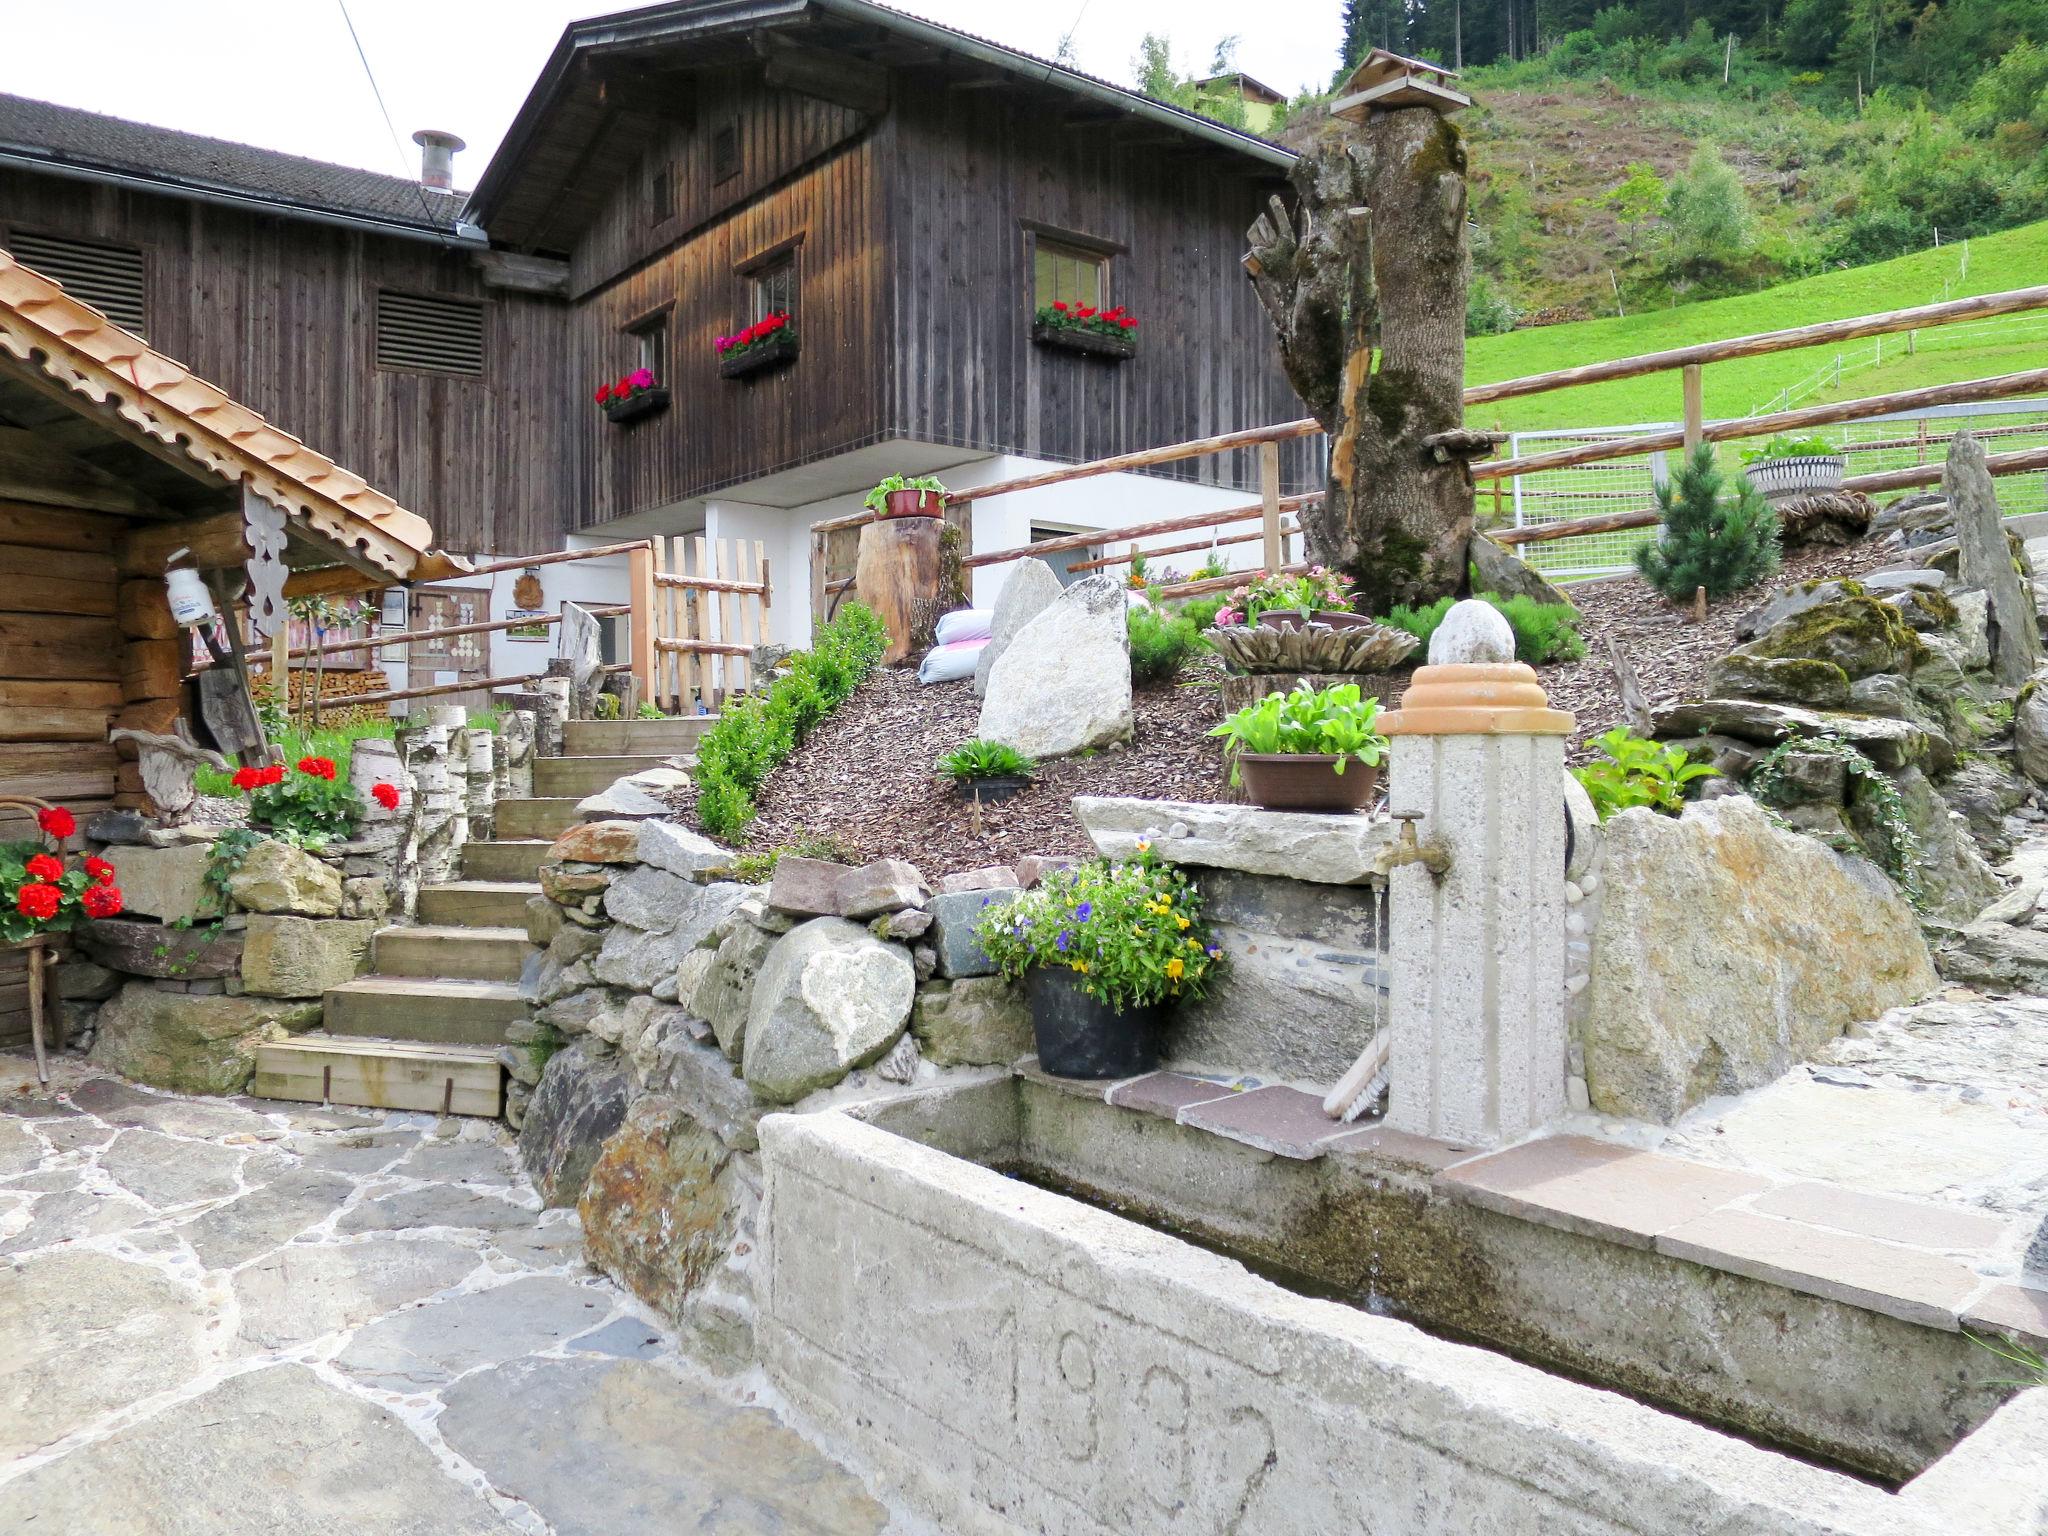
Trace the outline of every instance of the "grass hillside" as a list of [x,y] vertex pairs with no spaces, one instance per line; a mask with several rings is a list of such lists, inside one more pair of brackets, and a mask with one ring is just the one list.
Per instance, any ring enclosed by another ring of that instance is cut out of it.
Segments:
[[[1876,264],[1818,275],[1755,293],[1603,319],[1526,329],[1468,340],[1467,382],[1477,384],[1701,342],[1934,302],[1962,265],[1961,248],[1945,247]],[[1920,333],[1910,356],[1903,336],[1886,338],[1881,366],[1858,365],[1870,356],[1871,341],[1848,344],[1842,385],[1802,398],[1798,404],[1876,394],[2048,365],[2048,312]],[[1681,410],[1676,372],[1495,403],[1474,409],[1472,425],[1515,430],[1676,420]],[[1835,349],[1809,349],[1710,365],[1705,372],[1705,403],[1708,416],[1744,415],[1832,363]],[[1966,275],[1949,284],[1948,297],[1961,297],[2027,286],[2048,278],[2048,221],[1971,240]]]

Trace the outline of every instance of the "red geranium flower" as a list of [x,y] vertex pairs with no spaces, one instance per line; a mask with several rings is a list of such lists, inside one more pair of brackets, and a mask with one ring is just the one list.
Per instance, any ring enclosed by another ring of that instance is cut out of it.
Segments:
[[56,858],[48,854],[36,854],[26,861],[26,871],[33,879],[44,881],[58,881],[64,873],[62,863]]
[[22,885],[16,899],[17,910],[22,914],[36,920],[43,921],[55,917],[61,905],[62,891],[55,885],[34,883]]
[[1140,324],[1135,318],[1127,317],[1123,317],[1119,322],[1120,327],[1126,330],[1136,328]]
[[376,803],[387,810],[396,810],[400,803],[400,792],[394,785],[387,783],[378,783],[372,787],[371,794]]
[[265,782],[262,771],[254,767],[244,766],[236,770],[231,779],[234,788],[246,792],[259,787]]
[[77,825],[73,813],[63,807],[55,807],[38,812],[38,825],[44,833],[60,840],[72,836],[76,831]]
[[93,881],[102,885],[111,885],[116,877],[115,867],[110,863],[95,856],[88,856],[84,862],[84,870]]
[[336,767],[332,760],[324,757],[307,756],[300,759],[296,766],[300,773],[330,781],[336,777]]
[[605,403],[610,399],[612,391],[610,384],[602,384],[595,390],[594,401],[600,405]]
[[110,884],[96,884],[86,888],[79,900],[88,916],[97,919],[117,916],[124,908],[124,899],[120,889]]

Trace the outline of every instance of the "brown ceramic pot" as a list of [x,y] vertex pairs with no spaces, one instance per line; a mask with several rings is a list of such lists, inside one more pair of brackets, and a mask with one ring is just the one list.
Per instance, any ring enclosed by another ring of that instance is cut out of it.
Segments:
[[1313,812],[1357,812],[1371,803],[1377,784],[1378,768],[1350,761],[1342,774],[1336,772],[1337,757],[1325,754],[1267,754],[1239,753],[1236,758],[1247,797],[1261,808]]
[[920,490],[901,490],[887,493],[885,500],[885,517],[892,518],[927,517],[938,518],[943,516],[945,508],[944,498],[940,493]]

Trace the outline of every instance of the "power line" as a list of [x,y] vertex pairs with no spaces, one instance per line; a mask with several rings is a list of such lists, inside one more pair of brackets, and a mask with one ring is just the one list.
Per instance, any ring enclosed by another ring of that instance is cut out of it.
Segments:
[[434,211],[425,194],[425,190],[411,173],[411,165],[348,9],[346,0],[335,0],[339,9],[389,134],[405,178],[411,181],[427,222],[438,230],[442,221]]

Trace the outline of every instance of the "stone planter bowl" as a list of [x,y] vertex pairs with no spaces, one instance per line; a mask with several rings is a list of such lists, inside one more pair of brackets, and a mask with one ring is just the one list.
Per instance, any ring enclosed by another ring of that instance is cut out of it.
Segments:
[[1753,487],[1769,501],[1839,491],[1845,474],[1845,458],[1840,455],[1804,455],[1754,461],[1743,470]]
[[1377,786],[1378,767],[1350,761],[1341,775],[1336,770],[1338,756],[1326,754],[1274,754],[1238,753],[1236,759],[1248,798],[1263,809],[1339,813],[1359,812],[1371,803]]
[[[1298,614],[1262,615],[1262,623],[1209,629],[1204,636],[1232,671],[1240,673],[1336,674],[1385,673],[1406,660],[1420,644],[1412,633],[1354,614],[1318,614],[1304,625]],[[1340,626],[1321,622],[1325,617],[1348,621]],[[1264,620],[1285,618],[1289,623],[1268,623]]]

